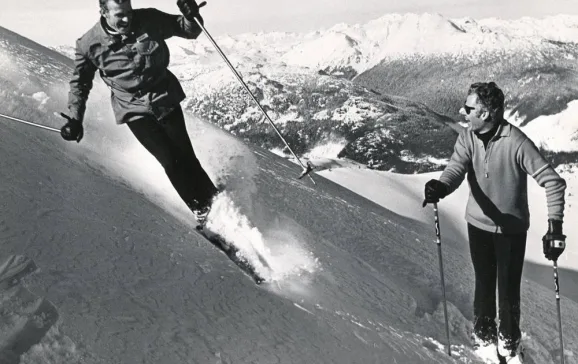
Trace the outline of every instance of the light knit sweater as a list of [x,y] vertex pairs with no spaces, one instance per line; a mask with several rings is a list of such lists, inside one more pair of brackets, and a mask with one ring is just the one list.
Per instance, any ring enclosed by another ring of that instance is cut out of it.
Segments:
[[501,233],[521,233],[528,230],[530,218],[527,191],[527,175],[531,175],[546,192],[549,219],[563,220],[564,198],[566,182],[544,158],[531,140],[518,128],[503,120],[495,135],[489,142],[486,149],[482,141],[470,130],[466,129],[460,132],[450,161],[439,180],[447,185],[449,193],[457,189],[467,174],[470,192],[466,210],[466,220],[471,224],[483,230]]

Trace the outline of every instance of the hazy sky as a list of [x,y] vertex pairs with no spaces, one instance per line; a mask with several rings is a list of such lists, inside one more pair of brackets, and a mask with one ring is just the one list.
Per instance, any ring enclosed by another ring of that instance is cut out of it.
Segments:
[[[514,18],[525,16],[541,17],[547,15],[562,14],[578,14],[578,0],[291,0],[209,0],[207,5],[202,11],[208,31],[215,35],[263,31],[307,31],[328,27],[337,23],[362,23],[392,12],[440,13],[447,17],[456,17],[469,16],[475,18],[493,17]],[[71,44],[98,20],[98,0],[1,0],[0,25],[43,44],[50,45]],[[176,1],[166,0],[132,0],[133,8],[154,7],[167,12],[178,13]]]

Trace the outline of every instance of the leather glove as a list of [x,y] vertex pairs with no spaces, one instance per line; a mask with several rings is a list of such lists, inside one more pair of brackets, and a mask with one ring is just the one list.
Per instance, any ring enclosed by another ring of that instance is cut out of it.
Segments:
[[76,140],[78,144],[84,135],[82,122],[80,120],[74,119],[64,113],[60,113],[61,116],[67,120],[67,122],[61,129],[61,135],[64,139],[68,141],[72,141]]
[[447,185],[435,179],[432,179],[425,184],[425,188],[424,192],[425,198],[422,207],[425,207],[429,203],[437,203],[440,199],[445,197],[449,193]]
[[194,22],[194,18],[199,17],[199,9],[207,3],[203,1],[199,6],[195,0],[177,0],[177,5],[185,18],[190,22]]
[[549,219],[548,222],[548,229],[547,233],[543,237],[543,249],[546,259],[554,261],[557,261],[558,257],[562,254],[565,249],[565,240],[566,236],[562,233],[562,221]]

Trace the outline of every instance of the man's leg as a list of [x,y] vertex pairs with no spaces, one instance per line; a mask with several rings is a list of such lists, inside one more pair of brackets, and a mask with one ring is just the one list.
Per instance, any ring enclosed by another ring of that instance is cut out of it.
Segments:
[[213,197],[219,192],[204,169],[195,154],[192,144],[188,135],[183,113],[181,107],[179,106],[164,118],[161,122],[174,147],[178,150],[179,161],[183,161],[178,166],[178,173],[183,185],[187,186],[193,196],[192,200],[186,201],[190,208],[201,210],[209,206]]
[[520,322],[520,291],[526,244],[526,233],[520,234],[499,234],[496,240],[496,253],[498,268],[499,315],[499,328],[500,346],[510,352],[514,352],[517,348],[521,339]]
[[496,285],[497,267],[494,246],[494,234],[480,229],[468,224],[468,232],[470,244],[470,251],[475,274],[474,315],[474,341],[480,340],[485,344],[496,343],[497,339],[496,316]]
[[141,119],[127,123],[127,125],[136,138],[159,162],[163,167],[174,188],[185,203],[191,208],[197,208],[199,204],[197,199],[198,191],[195,191],[195,183],[190,181],[191,177],[187,178],[187,174],[183,172],[187,165],[187,159],[166,131],[166,127],[162,125],[152,116],[146,116]]

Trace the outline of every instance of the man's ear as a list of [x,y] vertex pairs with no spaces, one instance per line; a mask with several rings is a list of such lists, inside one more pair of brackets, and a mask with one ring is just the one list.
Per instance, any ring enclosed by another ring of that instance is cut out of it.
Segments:
[[484,110],[480,115],[480,119],[484,120],[484,122],[488,122],[492,119],[490,119],[490,114],[488,110]]

